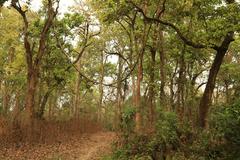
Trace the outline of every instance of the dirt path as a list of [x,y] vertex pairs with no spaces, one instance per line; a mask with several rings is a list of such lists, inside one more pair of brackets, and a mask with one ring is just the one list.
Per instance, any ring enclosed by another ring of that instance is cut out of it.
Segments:
[[102,158],[102,156],[107,154],[112,151],[111,150],[111,144],[115,137],[114,133],[110,132],[97,132],[99,133],[87,134],[83,135],[79,138],[74,138],[70,140],[67,142],[63,142],[58,144],[50,145],[28,146],[22,146],[18,148],[15,148],[7,149],[4,151],[0,151],[0,159],[3,160],[98,160]]
[[93,135],[86,140],[82,145],[82,147],[78,148],[79,156],[77,159],[82,160],[97,160],[101,158],[104,155],[111,151],[111,142],[113,141],[114,135],[113,133],[107,133],[101,132],[103,133],[98,133]]

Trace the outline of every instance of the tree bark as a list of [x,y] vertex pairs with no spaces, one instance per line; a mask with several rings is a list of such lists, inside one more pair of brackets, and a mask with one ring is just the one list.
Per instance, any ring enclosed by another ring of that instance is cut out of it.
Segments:
[[149,88],[148,95],[149,111],[149,120],[151,125],[153,125],[155,120],[156,105],[155,102],[155,72],[156,56],[156,48],[152,48],[151,51],[151,64],[148,65],[150,65],[149,67],[150,71],[149,75],[150,74]]
[[16,11],[22,16],[24,24],[23,38],[24,42],[25,54],[27,65],[27,87],[25,103],[26,117],[26,127],[32,130],[33,125],[34,111],[35,99],[36,91],[38,83],[38,78],[40,71],[42,58],[46,52],[45,53],[46,48],[46,44],[47,36],[49,31],[52,26],[54,18],[56,17],[59,4],[58,0],[57,3],[56,11],[53,7],[54,3],[52,0],[48,0],[47,11],[47,17],[44,24],[40,34],[39,35],[39,45],[37,53],[34,59],[33,55],[34,49],[34,45],[30,45],[29,34],[29,24],[27,16],[26,11],[22,10],[22,8],[18,0],[11,0],[11,4]]
[[[136,40],[134,34],[134,26],[132,26],[134,25],[130,26],[130,37],[129,35],[130,43],[130,66],[131,64],[130,68],[133,68],[134,63],[133,58],[136,51],[136,48],[133,47],[135,47],[134,43],[136,43],[135,40]],[[136,87],[135,80],[135,76],[134,71],[131,76],[132,86],[132,104],[133,106],[137,105],[135,104],[136,100]]]
[[118,129],[118,125],[119,127],[121,122],[122,106],[122,101],[123,103],[122,94],[122,81],[121,83],[122,75],[122,67],[123,69],[122,60],[120,56],[118,58],[118,74],[117,78],[118,76],[117,80],[118,78],[117,83],[117,107],[115,111],[116,122],[114,123],[116,123],[116,127],[114,128]]
[[138,72],[137,76],[136,93],[136,115],[135,119],[136,123],[136,131],[137,133],[141,133],[142,127],[142,115],[141,111],[142,113],[141,102],[141,82],[143,78],[143,69],[142,65],[143,61],[143,53],[141,53],[139,57]]
[[32,122],[34,114],[35,98],[37,86],[37,77],[38,79],[37,73],[39,72],[33,69],[28,67],[27,82],[27,91],[25,101],[26,118],[26,125],[28,125],[32,126]]
[[[77,80],[76,78],[75,87],[75,95],[73,112],[73,116],[76,118],[78,118],[79,115],[78,111],[79,113],[80,99],[80,88],[81,80],[81,76],[79,72],[76,72]],[[77,63],[77,67],[78,71],[81,71],[81,60],[79,59]]]
[[184,107],[185,102],[184,95],[184,91],[185,83],[184,83],[186,78],[185,77],[186,68],[185,63],[185,44],[182,52],[180,56],[179,63],[178,83],[177,86],[178,84],[177,95],[177,111],[180,122],[181,121],[183,120],[184,109],[185,105]]
[[160,63],[160,82],[161,80],[160,89],[160,104],[164,107],[166,107],[166,100],[167,102],[166,97],[165,89],[166,81],[166,69],[165,64],[166,58],[164,50],[164,41],[163,32],[161,28],[159,27],[160,28],[159,37],[159,47]]
[[[137,39],[135,42],[135,49],[139,54],[138,63],[137,76],[136,93],[136,111],[135,122],[136,124],[135,129],[137,133],[138,134],[142,134],[143,130],[143,114],[142,116],[143,109],[141,103],[141,83],[143,79],[143,59],[147,42],[150,29],[150,25],[145,22],[144,21],[143,32],[141,38],[141,45],[140,49],[136,49],[138,48]],[[148,0],[144,0],[143,4],[144,10],[143,8],[144,13],[147,13],[148,7]]]
[[12,117],[13,121],[12,121],[14,129],[16,126],[17,128],[19,124],[18,119],[20,111],[20,94],[18,90],[15,95],[15,104],[13,110]]
[[225,95],[226,103],[229,103],[230,101],[230,90],[229,85],[227,81],[225,81]]
[[233,40],[234,32],[229,32],[225,37],[221,45],[217,50],[216,57],[215,55],[214,61],[210,69],[210,70],[207,83],[202,97],[200,102],[199,109],[199,126],[203,128],[206,128],[207,124],[207,117],[209,109],[211,105],[212,97],[215,86],[215,84],[218,72],[223,61],[225,54],[226,54],[230,44]]
[[41,99],[38,110],[37,117],[39,119],[44,119],[44,115],[47,102],[51,92],[52,91],[48,90]]
[[102,51],[101,55],[100,64],[100,76],[99,91],[99,95],[100,93],[99,98],[99,103],[98,103],[99,105],[97,111],[97,115],[99,123],[100,122],[102,121],[102,117],[101,112],[103,105],[103,96],[104,92],[103,90],[104,74],[104,55]]
[[2,94],[3,94],[2,97],[2,103],[3,109],[2,112],[3,110],[3,115],[6,116],[7,116],[9,110],[10,96],[7,85],[7,82],[5,81],[3,82],[2,91],[3,91]]

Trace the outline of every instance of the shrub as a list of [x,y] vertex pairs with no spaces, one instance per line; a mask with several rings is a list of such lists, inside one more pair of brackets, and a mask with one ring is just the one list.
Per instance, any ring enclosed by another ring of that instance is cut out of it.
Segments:
[[127,141],[124,141],[123,145],[115,151],[112,157],[112,160],[123,160],[127,159],[132,160],[140,160],[163,159],[170,157],[174,160],[240,160],[240,101],[239,101],[230,105],[225,105],[214,107],[211,111],[209,117],[209,128],[204,130],[195,128],[193,131],[190,125],[186,123],[182,124],[179,124],[176,114],[172,112],[168,112],[158,111],[158,117],[156,121],[155,132],[152,134],[138,135],[134,133],[134,120],[135,110],[131,107],[125,108],[122,119],[123,118],[122,124],[123,132]]
[[155,127],[156,129],[154,134],[143,134],[139,135],[134,132],[134,128],[135,124],[134,123],[135,109],[132,107],[125,107],[122,117],[122,122],[123,142],[124,142],[122,146],[118,146],[116,151],[113,153],[112,158],[114,160],[123,160],[127,159],[132,160],[143,160],[160,159],[165,157],[168,151],[169,153],[177,147],[175,146],[179,146],[179,141],[177,117],[174,113],[170,112],[164,112],[160,111]]
[[210,117],[210,127],[211,135],[213,136],[212,138],[216,143],[217,141],[217,145],[215,145],[215,149],[222,153],[222,155],[221,159],[232,160],[236,160],[240,159],[240,101],[238,101],[234,103],[226,106],[219,106],[214,108]]
[[120,126],[121,128],[121,130],[125,138],[129,138],[127,137],[134,132],[135,123],[134,118],[136,111],[134,107],[130,106],[125,106],[123,111],[122,115],[121,119],[122,118]]

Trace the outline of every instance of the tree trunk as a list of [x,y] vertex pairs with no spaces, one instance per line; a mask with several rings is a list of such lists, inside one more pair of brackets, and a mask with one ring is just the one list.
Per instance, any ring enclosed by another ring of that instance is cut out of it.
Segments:
[[143,78],[143,70],[142,66],[143,58],[143,54],[141,54],[139,58],[138,71],[137,77],[136,92],[136,115],[135,119],[136,123],[136,131],[137,133],[141,133],[142,129],[142,117],[141,113],[142,115],[141,100],[141,82]]
[[101,57],[100,62],[101,60],[100,64],[101,62],[100,67],[100,76],[99,91],[99,95],[100,93],[99,98],[99,105],[97,111],[97,115],[98,121],[102,122],[100,121],[102,121],[102,117],[101,112],[103,105],[102,106],[103,100],[103,89],[104,73],[104,55],[105,54],[101,53]]
[[205,128],[207,125],[207,117],[210,106],[211,105],[212,97],[218,72],[223,61],[225,54],[226,54],[230,44],[233,40],[234,32],[230,32],[225,36],[224,40],[221,45],[217,50],[216,57],[215,55],[214,61],[210,69],[210,70],[207,83],[202,97],[200,102],[199,109],[199,123],[200,127]]
[[15,127],[19,127],[18,124],[19,126],[18,117],[19,119],[20,107],[20,95],[19,91],[17,91],[15,97],[15,105],[14,105],[12,117],[13,121],[12,121],[14,129]]
[[175,85],[175,81],[177,73],[178,64],[177,62],[174,70],[172,74],[170,74],[170,88],[169,86],[170,90],[170,104],[171,106],[169,110],[172,111],[176,111],[175,102],[175,95],[174,88],[176,87]]
[[[130,68],[132,69],[134,66],[134,54],[136,53],[136,49],[134,43],[135,45],[135,39],[136,41],[134,33],[134,27],[132,24],[130,27],[130,34],[129,38],[130,42],[130,57],[129,55],[130,63]],[[135,76],[134,71],[131,76],[132,86],[132,105],[135,106],[136,104],[135,105],[136,99],[136,91]]]
[[160,63],[160,82],[161,80],[160,89],[160,103],[163,107],[167,107],[165,106],[166,104],[166,96],[165,92],[166,76],[165,59],[166,59],[164,49],[164,41],[163,32],[161,28],[159,27],[160,28],[159,37],[159,47]]
[[229,85],[226,79],[225,84],[225,95],[226,103],[229,103],[230,101],[230,92]]
[[[136,113],[135,120],[136,126],[135,131],[136,129],[137,134],[142,134],[143,130],[143,116],[142,114],[143,110],[141,102],[141,83],[143,79],[143,59],[147,42],[150,29],[151,29],[148,23],[144,22],[143,31],[141,39],[141,45],[140,49],[138,49],[137,38],[135,41],[135,49],[138,54],[139,52],[138,65],[137,77],[136,92]],[[143,5],[144,9],[143,10],[146,15],[148,8],[148,0],[144,0]]]
[[[76,78],[75,87],[75,96],[74,103],[73,114],[75,118],[80,118],[78,117],[79,115],[78,111],[79,113],[80,99],[80,92],[81,76],[79,72],[78,72],[76,72],[77,80]],[[77,67],[78,71],[82,70],[81,69],[81,60],[79,59],[77,63]]]
[[28,68],[27,81],[27,91],[25,101],[26,118],[26,120],[25,124],[29,127],[31,128],[31,127],[33,123],[34,114],[35,98],[37,86],[37,78],[38,71],[34,69],[30,68]]
[[50,98],[49,96],[48,110],[48,120],[52,120],[54,115],[55,105],[56,105],[55,101],[55,97],[56,91],[55,94],[54,92]]
[[116,127],[114,128],[118,129],[118,125],[119,127],[121,122],[122,104],[122,81],[121,83],[122,75],[122,69],[123,65],[122,64],[122,60],[120,56],[118,58],[118,74],[117,89],[117,107],[115,113],[116,122],[114,123],[116,123]]
[[170,87],[169,85],[170,89],[170,103],[171,107],[170,107],[169,111],[174,111],[175,109],[174,96],[174,82],[173,77],[170,81]]
[[184,94],[185,78],[186,80],[185,75],[185,68],[186,70],[185,61],[185,56],[184,58],[185,52],[185,45],[183,51],[181,54],[179,62],[179,73],[178,82],[177,99],[177,110],[178,116],[180,121],[182,121],[184,116],[183,113],[184,115],[184,106],[185,108],[184,104],[185,104]]
[[155,71],[156,55],[156,48],[152,48],[151,51],[151,64],[149,64],[149,69],[150,71],[149,76],[150,74],[149,89],[148,96],[149,112],[149,121],[152,127],[153,123],[154,125],[155,117],[156,106],[155,101]]
[[41,29],[41,33],[39,35],[39,41],[38,50],[35,56],[34,55],[33,50],[34,52],[34,45],[31,45],[29,35],[29,24],[27,16],[26,11],[22,10],[22,8],[20,4],[16,0],[12,0],[11,2],[11,6],[22,16],[24,24],[23,37],[24,42],[25,54],[27,65],[27,87],[25,103],[26,117],[26,122],[25,122],[29,131],[32,131],[33,125],[34,112],[35,98],[38,81],[38,76],[40,69],[42,58],[46,52],[45,53],[46,47],[46,42],[48,33],[51,27],[52,27],[53,21],[57,14],[57,10],[59,5],[59,1],[56,1],[56,9],[54,9],[54,1],[50,0],[48,1],[47,8],[47,14],[46,19]]
[[44,116],[45,108],[49,97],[51,92],[49,89],[45,94],[41,100],[38,111],[37,116],[37,118],[41,119],[45,118],[42,116]]
[[2,89],[3,93],[2,97],[3,99],[2,100],[3,104],[2,102],[3,110],[3,115],[6,116],[7,116],[9,109],[10,97],[7,85],[7,83],[5,80],[3,83]]

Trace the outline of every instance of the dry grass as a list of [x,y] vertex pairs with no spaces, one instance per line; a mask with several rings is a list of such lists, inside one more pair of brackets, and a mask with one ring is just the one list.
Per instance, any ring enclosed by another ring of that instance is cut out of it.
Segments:
[[26,128],[20,126],[22,125],[18,123],[13,124],[8,122],[8,121],[3,118],[0,118],[0,150],[2,147],[6,148],[11,147],[15,145],[20,145],[25,143],[30,144],[42,143],[44,144],[59,143],[64,141],[68,141],[72,137],[81,136],[83,132],[84,133],[93,133],[102,130],[102,129],[101,125],[95,122],[85,119],[71,120],[64,122],[51,121],[41,120],[35,120],[33,126],[33,127],[32,131],[30,136]]
[[50,121],[39,120],[34,122],[34,128],[31,136],[27,135],[26,129],[22,128],[17,124],[13,125],[8,123],[8,121],[1,117],[0,122],[0,142],[0,160],[24,160],[28,159],[35,160],[55,160],[59,159],[64,160],[72,160],[76,159],[83,160],[96,160],[100,159],[103,155],[109,153],[111,150],[111,144],[114,138],[115,138],[115,134],[111,132],[104,132],[100,125],[97,123],[86,119],[82,119],[66,121],[62,122]]

